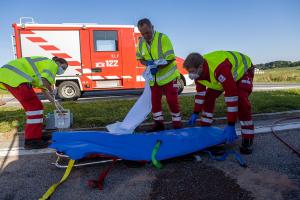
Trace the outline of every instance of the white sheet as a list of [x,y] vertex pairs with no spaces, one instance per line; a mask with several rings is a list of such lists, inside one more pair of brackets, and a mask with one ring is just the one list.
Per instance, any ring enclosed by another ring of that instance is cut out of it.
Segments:
[[150,113],[152,108],[151,97],[151,90],[149,85],[149,81],[153,79],[153,78],[150,72],[150,68],[148,68],[144,71],[143,76],[145,80],[145,86],[144,90],[142,94],[131,109],[122,122],[117,121],[116,123],[110,124],[106,126],[106,127],[110,133],[115,134],[121,135],[122,134],[128,134],[133,133],[137,126],[139,126],[143,121],[147,119],[148,114]]

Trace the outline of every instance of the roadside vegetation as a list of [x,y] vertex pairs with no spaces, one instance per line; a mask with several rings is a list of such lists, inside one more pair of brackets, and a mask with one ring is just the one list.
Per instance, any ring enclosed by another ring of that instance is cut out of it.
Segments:
[[[96,127],[103,126],[116,121],[121,121],[126,115],[136,100],[100,100],[85,103],[79,102],[64,102],[63,105],[66,109],[70,109],[74,115],[74,128]],[[300,109],[300,89],[294,89],[292,90],[272,91],[258,92],[254,92],[250,97],[253,107],[253,113],[266,113],[284,111]],[[23,131],[25,120],[25,114],[21,107],[0,107],[0,133],[4,133],[17,131]],[[181,111],[184,120],[188,119],[193,111],[194,101],[194,96],[180,96]],[[215,117],[226,116],[226,106],[223,97],[217,100],[215,111]],[[165,99],[163,101],[163,108],[166,120],[171,120]],[[52,105],[46,103],[45,108],[45,115],[54,109]],[[148,121],[151,120],[150,114]]]
[[254,79],[254,83],[300,83],[300,67],[284,67],[282,68],[274,68],[268,69],[261,71],[260,70],[261,74],[255,74]]

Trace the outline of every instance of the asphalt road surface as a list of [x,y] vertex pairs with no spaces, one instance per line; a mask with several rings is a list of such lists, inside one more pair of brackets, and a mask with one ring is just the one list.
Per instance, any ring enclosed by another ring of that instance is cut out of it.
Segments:
[[[248,200],[252,199],[265,200],[299,200],[300,192],[300,158],[270,134],[261,134],[256,136],[253,155],[244,156],[249,168],[241,168],[232,156],[224,162],[212,160],[205,153],[200,153],[198,162],[179,159],[163,163],[163,169],[159,170],[149,165],[139,168],[129,168],[121,162],[117,162],[106,178],[103,191],[87,187],[87,181],[91,179],[97,179],[100,173],[110,165],[106,164],[84,167],[80,167],[73,169],[69,178],[64,184],[59,187],[51,199],[64,200],[74,199],[83,200],[97,199],[110,200],[178,200],[191,200],[195,199],[216,200],[228,199],[233,200]],[[7,200],[38,199],[53,184],[60,180],[65,169],[59,169],[50,164],[55,161],[55,154],[42,154],[40,155],[14,156],[0,159],[0,199]],[[300,136],[297,131],[281,133],[281,136],[298,148],[300,147]],[[235,145],[227,148],[238,149],[239,142]]]

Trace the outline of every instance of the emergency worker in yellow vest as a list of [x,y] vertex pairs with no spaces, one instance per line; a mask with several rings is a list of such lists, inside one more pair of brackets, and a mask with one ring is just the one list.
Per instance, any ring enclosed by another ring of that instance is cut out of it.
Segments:
[[193,53],[189,54],[184,62],[184,67],[189,73],[190,78],[195,80],[196,88],[197,92],[195,96],[194,112],[191,117],[189,123],[191,125],[195,124],[200,111],[202,112],[200,120],[200,126],[210,126],[213,121],[213,114],[216,98],[224,92],[225,100],[227,107],[227,119],[228,123],[223,132],[228,136],[228,142],[233,142],[237,137],[235,127],[236,120],[239,119],[241,125],[242,143],[239,151],[244,154],[251,154],[254,135],[254,125],[252,119],[251,104],[248,98],[252,91],[254,72],[254,67],[249,57],[241,53],[233,51],[215,51],[202,56],[198,53]]
[[[25,149],[36,149],[48,147],[48,141],[42,139],[43,115],[43,105],[32,88],[41,88],[45,96],[50,102],[55,103],[52,86],[55,82],[55,78],[57,74],[59,75],[64,73],[68,66],[67,61],[61,58],[55,57],[51,59],[39,56],[33,56],[31,57],[25,57],[11,61],[1,67],[0,68],[0,89],[8,90],[21,104],[25,110],[27,121],[26,119],[25,134]],[[59,109],[63,109],[58,103]]]
[[154,122],[155,122],[152,131],[159,131],[164,130],[164,118],[162,110],[162,105],[161,102],[163,93],[166,95],[167,102],[172,116],[173,128],[181,128],[181,117],[178,96],[178,90],[177,81],[180,77],[179,71],[177,70],[176,59],[171,41],[165,34],[155,31],[153,26],[149,19],[145,18],[138,21],[137,26],[143,37],[139,41],[137,45],[136,53],[136,57],[142,64],[151,69],[152,78],[149,83],[151,88],[152,100],[152,111]]

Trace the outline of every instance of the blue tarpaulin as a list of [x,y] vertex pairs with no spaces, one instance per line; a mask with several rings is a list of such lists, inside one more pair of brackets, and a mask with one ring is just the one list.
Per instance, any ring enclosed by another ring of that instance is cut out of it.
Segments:
[[140,161],[151,161],[151,154],[155,145],[159,140],[161,143],[159,150],[156,156],[156,160],[163,160],[188,154],[225,142],[227,137],[223,132],[223,130],[215,127],[190,127],[192,128],[187,128],[172,130],[167,130],[158,132],[135,134],[114,135],[104,131],[90,131],[68,132],[54,132],[52,139],[53,142],[50,147],[69,156],[71,159],[75,160],[83,158],[92,154],[101,154],[116,157],[127,160]]

